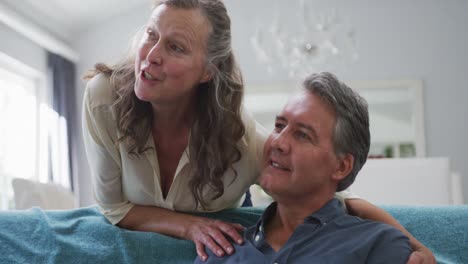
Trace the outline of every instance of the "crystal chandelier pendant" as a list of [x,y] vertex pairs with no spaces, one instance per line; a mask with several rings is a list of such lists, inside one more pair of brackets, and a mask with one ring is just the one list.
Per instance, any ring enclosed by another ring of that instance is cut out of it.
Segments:
[[[298,8],[302,11],[296,26],[287,28],[284,20],[291,19],[291,16],[281,17],[278,11],[275,15],[273,21],[268,21],[269,27],[259,27],[251,39],[251,43],[259,62],[267,66],[267,70],[270,74],[276,71],[287,71],[289,77],[294,78],[313,72],[328,70],[334,71],[344,67],[358,59],[358,54],[356,48],[355,33],[347,23],[343,22],[340,18],[336,9],[334,9],[330,12],[312,12],[310,6],[301,0]],[[277,8],[278,10],[280,1],[276,1]]]

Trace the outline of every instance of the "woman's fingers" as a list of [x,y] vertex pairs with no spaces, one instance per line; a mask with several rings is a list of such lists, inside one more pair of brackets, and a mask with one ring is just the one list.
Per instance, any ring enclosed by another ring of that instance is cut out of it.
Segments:
[[[214,228],[210,230],[210,235],[216,243],[224,249],[223,251],[217,250],[219,251],[213,251],[216,255],[221,256],[223,256],[225,251],[229,255],[234,252],[234,249],[230,242],[226,239],[224,230],[230,229],[225,226],[219,224],[218,228]],[[232,233],[232,231],[229,232]]]
[[207,255],[205,250],[205,246],[209,248],[213,253],[219,257],[220,257],[224,256],[225,252],[215,241],[210,235],[203,234],[199,241],[195,241],[196,249],[198,256],[204,261],[207,259],[208,255]]
[[196,251],[198,256],[199,256],[202,261],[206,261],[208,256],[207,255],[205,251],[205,247],[204,244],[199,241],[195,241]]
[[243,225],[235,223],[236,224],[231,224],[233,225],[234,225],[234,226],[239,232],[243,232],[245,229],[245,227]]
[[193,240],[196,246],[197,255],[204,261],[208,258],[205,247],[209,248],[213,253],[219,257],[223,256],[226,254],[230,255],[234,252],[234,248],[231,243],[227,238],[231,238],[235,243],[242,244],[244,240],[239,232],[244,230],[244,227],[238,224],[232,224],[217,220],[210,220],[204,219],[204,221],[197,223],[191,227],[191,240]]
[[219,224],[219,228],[222,232],[230,237],[236,243],[240,245],[243,243],[243,239],[240,233],[238,232],[243,231],[244,228],[240,229],[240,225],[236,224],[233,224],[221,222]]

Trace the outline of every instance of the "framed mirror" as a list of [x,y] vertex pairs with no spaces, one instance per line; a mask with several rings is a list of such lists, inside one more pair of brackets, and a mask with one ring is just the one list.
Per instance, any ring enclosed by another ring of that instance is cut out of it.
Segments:
[[423,89],[422,81],[418,80],[396,80],[394,81],[360,81],[348,82],[349,86],[355,89],[367,100],[369,107],[371,138],[371,147],[369,155],[371,157],[401,158],[408,157],[426,157],[424,120]]

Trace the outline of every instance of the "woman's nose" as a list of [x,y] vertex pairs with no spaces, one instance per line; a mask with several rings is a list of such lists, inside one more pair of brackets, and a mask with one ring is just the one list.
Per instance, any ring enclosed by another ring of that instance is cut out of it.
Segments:
[[158,65],[162,63],[162,57],[160,43],[158,42],[152,47],[151,48],[147,55],[147,60],[152,64],[158,64]]

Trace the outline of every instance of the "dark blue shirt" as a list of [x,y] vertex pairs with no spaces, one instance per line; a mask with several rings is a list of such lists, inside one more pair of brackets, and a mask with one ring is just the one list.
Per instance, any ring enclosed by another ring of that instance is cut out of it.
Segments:
[[343,207],[339,200],[333,199],[319,210],[306,218],[303,223],[297,227],[289,239],[278,252],[274,251],[265,239],[264,226],[276,213],[276,203],[272,203],[266,210],[256,225],[249,228],[244,232],[245,243],[241,246],[233,244],[236,252],[230,256],[218,257],[208,250],[208,260],[204,262],[197,257],[194,263],[198,264],[205,263],[210,264],[223,263],[253,263],[257,264],[266,263],[331,263],[335,264],[344,263],[348,264],[357,263],[378,263],[405,264],[411,252],[408,238],[398,230],[386,224],[363,219],[346,214]]

